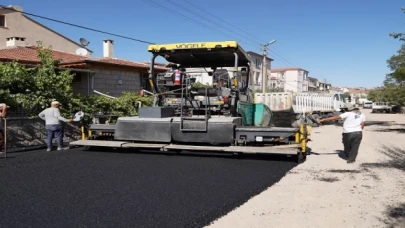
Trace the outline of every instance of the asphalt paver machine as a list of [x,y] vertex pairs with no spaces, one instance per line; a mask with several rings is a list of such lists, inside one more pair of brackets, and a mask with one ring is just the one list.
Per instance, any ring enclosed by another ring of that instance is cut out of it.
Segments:
[[[308,138],[310,129],[303,120],[300,126],[292,128],[271,127],[272,120],[271,111],[265,104],[254,104],[252,91],[249,87],[250,81],[252,59],[235,40],[222,42],[208,42],[149,45],[148,51],[152,53],[149,76],[150,93],[154,98],[154,104],[150,107],[140,107],[137,116],[127,117],[118,117],[116,124],[94,124],[90,126],[91,135],[83,140],[71,142],[71,146],[98,147],[149,149],[164,151],[208,152],[262,154],[283,154],[297,157],[299,163],[306,159]],[[207,88],[196,88],[192,86],[197,80],[192,74],[193,69],[202,69],[206,71],[205,77],[212,77],[212,86]],[[155,74],[155,60],[159,55],[172,64],[172,68],[165,73]]]

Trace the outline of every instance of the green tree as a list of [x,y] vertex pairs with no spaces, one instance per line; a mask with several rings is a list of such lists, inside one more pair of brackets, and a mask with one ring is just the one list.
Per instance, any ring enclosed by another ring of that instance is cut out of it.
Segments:
[[52,99],[56,99],[62,103],[61,111],[67,111],[71,109],[70,102],[73,95],[71,85],[73,75],[67,70],[60,70],[58,67],[60,61],[53,59],[51,50],[43,47],[39,41],[38,46],[38,56],[40,60],[39,64],[33,67],[27,67],[16,62],[0,64],[0,82],[2,86],[0,93],[0,99],[14,107],[18,106],[27,111],[30,110],[41,109],[49,106]]
[[[386,76],[385,84],[401,84],[405,82],[405,33],[391,33],[388,35],[396,39],[403,43],[402,44],[396,55],[391,56],[391,58],[387,60],[388,66],[392,72]],[[405,7],[402,8],[403,13],[405,13]]]
[[348,98],[352,95],[348,92],[346,92],[342,95],[346,98]]
[[[370,91],[367,98],[368,99],[376,102],[380,101],[384,101],[389,102],[394,105],[405,106],[405,89],[403,86],[405,82],[405,33],[390,33],[389,36],[400,41],[402,43],[399,49],[396,54],[390,57],[387,61],[388,66],[392,73],[387,74],[384,81],[384,86],[380,88]],[[402,8],[403,13],[405,13],[405,7]]]

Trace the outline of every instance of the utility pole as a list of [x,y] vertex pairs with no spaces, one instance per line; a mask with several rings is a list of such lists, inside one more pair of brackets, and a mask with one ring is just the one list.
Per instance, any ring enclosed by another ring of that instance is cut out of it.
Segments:
[[269,42],[263,45],[263,44],[261,45],[263,50],[263,55],[262,70],[263,68],[262,77],[262,93],[266,93],[268,91],[267,84],[268,79],[267,70],[267,52],[268,46],[276,42],[276,40],[273,40]]

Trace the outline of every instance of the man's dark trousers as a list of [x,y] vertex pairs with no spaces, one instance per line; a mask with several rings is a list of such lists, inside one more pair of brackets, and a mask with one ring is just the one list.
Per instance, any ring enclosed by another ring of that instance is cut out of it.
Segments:
[[356,131],[358,132],[343,133],[343,140],[344,148],[344,152],[346,156],[348,161],[355,161],[358,154],[359,147],[362,140],[362,131]]
[[52,147],[52,142],[54,135],[57,139],[58,147],[61,148],[63,147],[63,129],[61,125],[56,125],[46,125],[47,135],[47,145],[48,149],[51,149]]

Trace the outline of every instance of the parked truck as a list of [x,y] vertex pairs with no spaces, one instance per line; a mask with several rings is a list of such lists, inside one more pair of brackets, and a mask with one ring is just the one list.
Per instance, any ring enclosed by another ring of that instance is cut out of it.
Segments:
[[392,106],[390,103],[386,102],[373,102],[372,105],[372,113],[391,113],[392,111],[393,104]]
[[[300,118],[303,113],[310,116],[314,125],[317,125],[316,120],[326,118],[346,112],[352,106],[350,96],[347,100],[343,93],[335,92],[303,92],[299,93],[289,92],[274,92],[270,93],[256,93],[254,102],[264,104],[270,108],[274,116],[274,120],[281,124],[286,125],[299,126]],[[281,118],[285,121],[280,121]]]

